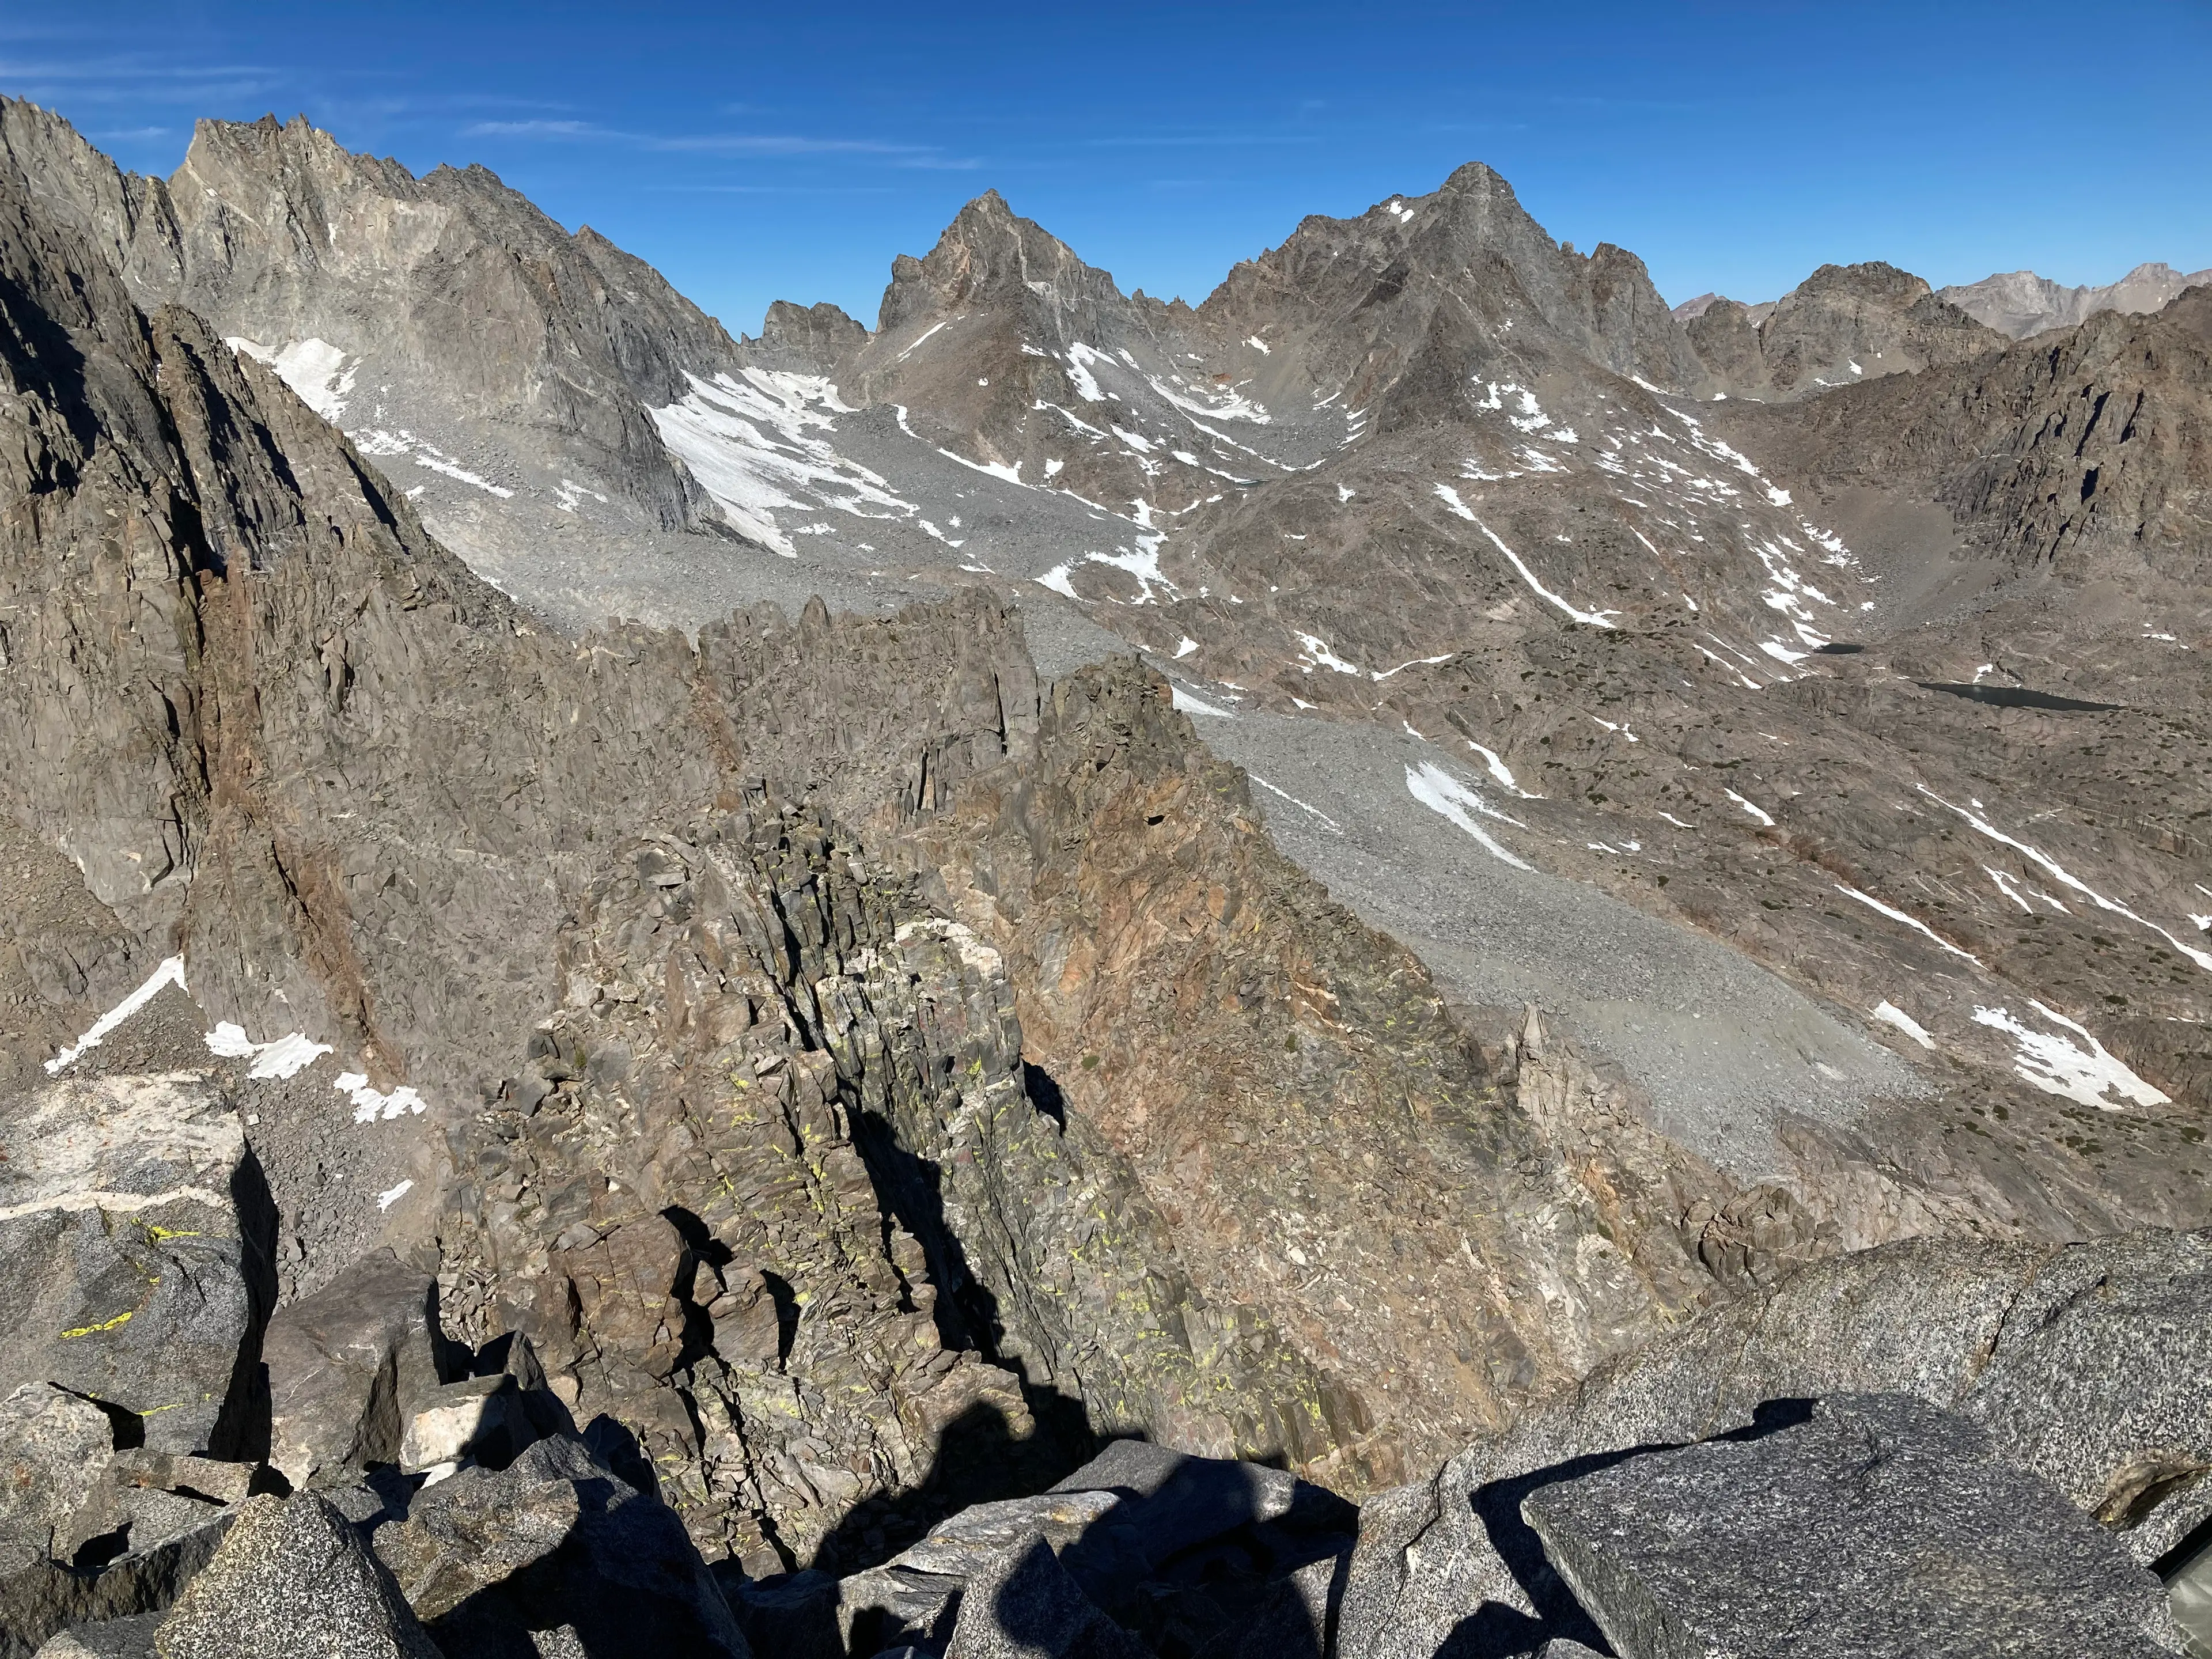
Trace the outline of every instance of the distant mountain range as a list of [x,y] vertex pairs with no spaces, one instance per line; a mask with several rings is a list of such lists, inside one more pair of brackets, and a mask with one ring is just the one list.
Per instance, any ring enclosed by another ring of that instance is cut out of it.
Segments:
[[[2068,288],[2029,270],[1996,274],[1970,284],[1951,286],[1934,290],[1936,296],[1994,330],[2016,339],[2081,323],[2105,311],[2139,314],[2160,310],[2188,289],[2212,283],[2212,268],[2185,275],[2163,263],[2143,263],[2112,284]],[[1708,291],[1672,308],[1676,319],[1686,324],[1705,314],[1722,297]],[[1780,301],[1767,301],[1744,307],[1747,321],[1755,327]]]

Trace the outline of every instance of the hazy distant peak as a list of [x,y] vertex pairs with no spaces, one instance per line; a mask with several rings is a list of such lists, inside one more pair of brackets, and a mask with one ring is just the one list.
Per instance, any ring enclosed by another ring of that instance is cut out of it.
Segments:
[[1938,295],[1986,325],[2015,338],[2076,325],[2102,311],[2142,313],[2160,310],[2187,289],[2212,283],[2212,269],[2185,275],[2162,261],[2141,263],[2112,284],[2068,287],[2027,270],[1992,275],[1976,283],[1942,289]]

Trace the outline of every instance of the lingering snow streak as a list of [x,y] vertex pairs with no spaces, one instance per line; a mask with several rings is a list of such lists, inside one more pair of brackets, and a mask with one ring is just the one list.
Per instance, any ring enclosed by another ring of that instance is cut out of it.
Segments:
[[101,1018],[73,1044],[61,1050],[57,1055],[43,1063],[49,1075],[57,1074],[88,1049],[100,1045],[105,1038],[151,1000],[165,985],[174,984],[181,990],[185,988],[184,957],[177,956],[164,959],[146,981]]
[[[462,466],[434,446],[407,429],[389,430],[373,427],[355,434],[356,447],[362,454],[378,458],[404,456],[418,465],[502,499],[511,499],[516,493],[513,488],[500,485]],[[421,495],[422,485],[406,493],[410,500]]]
[[267,1043],[253,1043],[242,1028],[231,1022],[221,1022],[203,1038],[210,1053],[223,1058],[253,1058],[248,1078],[260,1079],[290,1079],[322,1054],[332,1052],[330,1045],[315,1043],[296,1032]]
[[2202,969],[2212,973],[2212,954],[2186,944],[2163,928],[2145,920],[2128,907],[2105,897],[2060,866],[2057,862],[2039,848],[2002,833],[1975,812],[1955,805],[1920,784],[1919,792],[1962,817],[1977,831],[2026,855],[2059,883],[2081,895],[2102,910],[2124,916],[2156,933]]
[[1872,1010],[1874,1017],[1893,1026],[1925,1049],[1933,1050],[1936,1045],[1927,1030],[1908,1015],[1885,999]]
[[353,388],[358,368],[344,368],[347,354],[343,349],[313,336],[274,350],[246,337],[232,337],[225,340],[235,351],[252,357],[269,367],[316,413],[334,424],[343,412]]
[[1498,753],[1467,738],[1468,746],[1481,756],[1492,779],[1501,786],[1522,799],[1533,799],[1544,798],[1528,792],[1518,786],[1514,775]]
[[1512,564],[1529,587],[1538,595],[1579,623],[1607,629],[1616,627],[1608,618],[1620,613],[1616,611],[1596,613],[1583,611],[1562,597],[1546,588],[1520,557],[1467,507],[1453,487],[1440,483],[1434,486],[1436,494],[1453,513],[1474,525]]
[[377,1194],[377,1201],[380,1211],[387,1211],[412,1188],[413,1183],[411,1179],[403,1179],[394,1187]]
[[1834,884],[1837,890],[1885,915],[1920,933],[1949,953],[1981,966],[1979,958],[1943,939],[1924,923],[1907,913],[1843,884]]
[[1171,684],[1171,706],[1182,712],[1219,718],[1233,718],[1233,712],[1206,702]]
[[891,494],[883,477],[838,454],[828,441],[811,434],[833,432],[832,413],[852,413],[827,378],[747,368],[741,380],[720,374],[711,382],[687,374],[691,390],[675,404],[649,410],[664,442],[691,471],[738,533],[787,557],[796,557],[795,545],[777,524],[774,510],[785,507],[810,513],[827,506],[864,518],[884,519],[912,515],[919,507]]
[[1431,762],[1406,767],[1406,781],[1409,793],[1417,800],[1458,826],[1500,861],[1518,869],[1533,872],[1533,866],[1507,849],[1475,821],[1474,814],[1516,823],[1487,805],[1479,793]]
[[[2107,1050],[2082,1026],[2032,999],[2030,1006],[2040,1017],[2075,1034],[2081,1042],[2057,1032],[2036,1031],[2003,1008],[1975,1007],[1974,1023],[2004,1031],[2014,1038],[2019,1051],[2013,1070],[2042,1091],[2107,1111],[2123,1111],[2128,1101],[2148,1108],[2168,1103],[2170,1097],[2143,1079]],[[2118,1102],[2106,1098],[2109,1093],[2123,1097]]]
[[1765,827],[1773,827],[1776,821],[1769,813],[1732,789],[1728,789],[1723,792],[1748,815]]
[[1341,836],[1343,832],[1337,822],[1319,809],[1312,806],[1255,774],[1247,773],[1253,781],[1318,819],[1334,834]]

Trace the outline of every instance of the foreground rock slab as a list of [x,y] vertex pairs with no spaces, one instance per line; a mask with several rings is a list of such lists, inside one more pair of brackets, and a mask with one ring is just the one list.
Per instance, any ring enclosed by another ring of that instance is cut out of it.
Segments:
[[1146,1650],[1086,1598],[1041,1536],[1007,1549],[969,1583],[947,1653],[947,1659],[1149,1659]]
[[229,1453],[241,1430],[251,1343],[264,1310],[254,1287],[263,1248],[250,1238],[264,1218],[241,1211],[240,1195],[253,1192],[243,1127],[234,1112],[196,1075],[64,1078],[0,1106],[0,1395],[31,1382],[50,1382],[143,1418],[145,1445],[159,1451]]
[[248,1500],[219,1551],[189,1585],[156,1632],[158,1659],[263,1659],[275,1654],[348,1656],[348,1659],[442,1659],[392,1581],[343,1514],[316,1494],[302,1493],[285,1501],[265,1496]]
[[748,1659],[746,1641],[677,1515],[611,1474],[579,1439],[558,1437],[534,1443],[502,1471],[471,1467],[415,1494],[404,1520],[385,1522],[374,1534],[374,1547],[447,1659],[500,1659],[527,1642],[555,1652],[565,1640],[599,1659]]
[[1533,1492],[1521,1506],[1551,1559],[1623,1659],[1723,1659],[1723,1656],[1788,1653],[1795,1659],[1881,1659],[1932,1653],[2039,1659],[2147,1659],[2176,1651],[2160,1585],[2108,1533],[2044,1480],[1994,1461],[1988,1436],[1969,1421],[1906,1396],[1845,1396],[1816,1404],[1808,1422],[1752,1441],[1716,1442],[1636,1457]]

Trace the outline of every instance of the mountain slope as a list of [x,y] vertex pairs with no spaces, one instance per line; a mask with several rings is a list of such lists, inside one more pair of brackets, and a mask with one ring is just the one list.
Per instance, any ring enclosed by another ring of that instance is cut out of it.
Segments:
[[[2194,887],[2212,884],[2195,831],[2198,623],[2166,591],[2015,562],[1993,537],[2005,495],[2081,489],[2081,471],[1964,490],[1859,427],[1850,410],[1894,396],[1896,431],[1919,432],[1912,398],[1950,386],[1971,403],[2003,343],[1888,268],[1824,273],[1760,325],[1794,375],[1870,340],[1962,361],[1771,404],[1712,398],[1692,347],[1626,254],[1582,257],[1550,243],[1486,169],[1468,168],[1431,198],[1393,198],[1357,221],[1314,221],[1194,312],[1129,295],[994,196],[970,204],[927,258],[900,263],[873,332],[825,307],[779,307],[732,369],[692,374],[649,418],[753,546],[698,537],[697,580],[662,585],[667,615],[698,626],[793,570],[842,596],[977,581],[1015,600],[1062,668],[1125,643],[1148,651],[1215,750],[1250,766],[1279,839],[1367,919],[1407,939],[1449,995],[1480,1007],[1486,1042],[1524,1059],[1520,1003],[1602,1051],[1604,1111],[1548,1132],[1619,1164],[1673,1231],[1723,1262],[1747,1218],[1807,1251],[1942,1229],[2070,1237],[2137,1220],[2199,1220],[2205,1007]],[[970,893],[967,866],[993,845],[979,818],[971,840],[929,857],[964,921],[1013,964],[1026,1020],[1054,1035],[1110,1018],[1155,1020],[1178,1080],[1087,1097],[1084,1060],[1111,1045],[1041,1035],[1103,1138],[1162,1195],[1181,1177],[1149,1137],[1159,1101],[1212,1102],[1218,1082],[1127,954],[1091,1002],[1066,990],[1072,957],[1028,939],[1032,890],[1052,895],[1048,936],[1079,937],[1115,914],[1108,855],[1086,876],[1035,852],[1073,826],[1030,827],[1030,853]],[[2186,502],[2193,453],[2187,420],[2110,467],[2126,501]],[[1425,1383],[1406,1422],[1498,1408],[1493,1380]],[[2012,428],[1936,423],[1963,468],[2002,466]],[[2178,570],[2199,546],[2189,513],[2162,508],[2138,538]],[[2094,677],[2187,681],[2164,705],[2100,708]],[[1192,1274],[1222,1300],[1272,1298],[1228,1254]],[[1205,1214],[1246,1216],[1266,1194],[1229,1170]],[[933,739],[908,800],[956,805]],[[2175,349],[2152,366],[2185,406],[2196,362]],[[1876,459],[1820,453],[1829,422],[1844,422]],[[2066,639],[2012,625],[2038,611],[2071,617]],[[1018,820],[1024,786],[975,786]],[[787,730],[791,708],[770,696],[746,715]],[[840,773],[802,745],[805,774],[833,789]],[[744,623],[702,635],[702,648],[734,651]],[[1291,1298],[1280,1328],[1311,1332],[1311,1307]],[[1641,1267],[1660,1306],[1680,1294],[1667,1273]]]
[[1681,313],[1692,349],[1730,395],[1768,399],[1799,397],[1858,380],[1959,362],[1994,349],[2002,343],[1996,335],[1917,277],[1885,264],[1872,263],[1846,266],[1825,265],[1778,301],[1758,308],[1714,297]]

